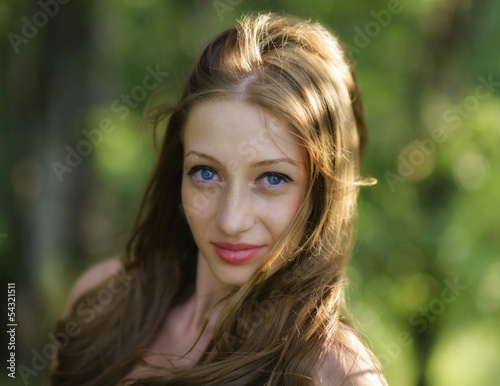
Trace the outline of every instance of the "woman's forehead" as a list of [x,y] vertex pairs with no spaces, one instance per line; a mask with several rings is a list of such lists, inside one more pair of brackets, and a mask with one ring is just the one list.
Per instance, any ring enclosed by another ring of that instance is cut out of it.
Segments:
[[299,163],[304,161],[305,151],[291,125],[283,120],[263,109],[240,100],[229,101],[203,102],[193,107],[189,114],[183,134],[185,154],[191,150],[204,151],[215,151],[219,153],[234,153],[235,150],[243,155],[264,156],[286,156]]

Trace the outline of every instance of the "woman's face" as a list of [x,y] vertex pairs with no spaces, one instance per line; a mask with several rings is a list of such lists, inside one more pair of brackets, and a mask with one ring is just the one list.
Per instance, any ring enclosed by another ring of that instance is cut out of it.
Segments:
[[225,287],[242,286],[267,259],[272,248],[289,227],[303,200],[307,178],[305,149],[298,142],[290,127],[270,113],[241,101],[203,102],[195,106],[190,112],[183,136],[184,156],[182,187],[182,203],[191,230],[199,250],[198,259],[198,271],[203,270],[215,284]]

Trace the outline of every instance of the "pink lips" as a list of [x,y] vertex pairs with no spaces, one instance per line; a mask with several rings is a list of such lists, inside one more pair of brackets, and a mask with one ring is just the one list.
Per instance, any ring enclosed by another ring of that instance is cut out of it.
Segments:
[[212,243],[216,252],[219,256],[223,260],[228,263],[233,264],[241,264],[250,260],[264,247],[261,246],[243,243],[234,243],[218,242],[216,243]]

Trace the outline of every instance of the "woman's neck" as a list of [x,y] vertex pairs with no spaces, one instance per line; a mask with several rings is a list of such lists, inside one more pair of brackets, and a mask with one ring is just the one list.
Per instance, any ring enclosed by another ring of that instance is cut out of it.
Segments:
[[222,284],[214,277],[204,258],[198,252],[197,261],[197,272],[194,292],[183,305],[186,317],[187,324],[188,329],[200,331],[205,322],[205,318],[209,315],[209,321],[207,325],[208,330],[213,328],[224,303],[223,299],[233,291],[234,287]]

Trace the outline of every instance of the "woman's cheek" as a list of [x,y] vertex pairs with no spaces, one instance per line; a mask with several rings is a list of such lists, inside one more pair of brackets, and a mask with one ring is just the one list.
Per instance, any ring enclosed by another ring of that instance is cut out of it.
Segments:
[[214,201],[216,198],[216,188],[208,186],[197,186],[193,181],[184,181],[182,187],[182,199],[185,212],[188,217],[201,216],[206,213],[212,208],[214,207]]
[[270,202],[262,208],[262,212],[264,220],[267,224],[267,228],[273,233],[274,239],[279,238],[289,227],[300,205],[300,201],[297,203],[294,197],[284,196]]

